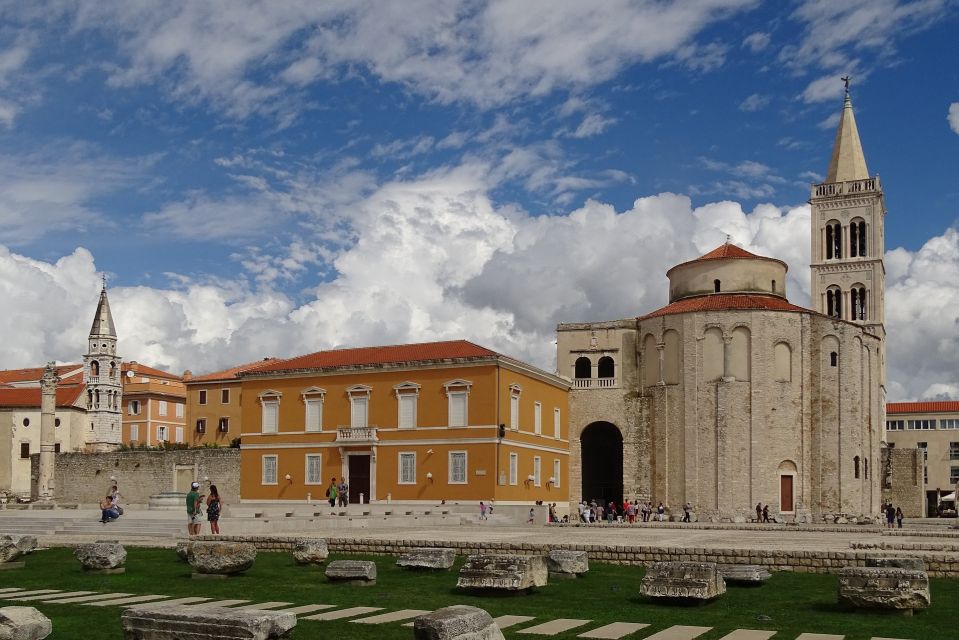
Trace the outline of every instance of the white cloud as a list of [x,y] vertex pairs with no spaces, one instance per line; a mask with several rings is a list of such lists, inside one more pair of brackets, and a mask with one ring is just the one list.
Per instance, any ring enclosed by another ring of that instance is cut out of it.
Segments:
[[755,32],[747,36],[743,41],[742,46],[748,48],[753,53],[757,53],[763,51],[770,44],[771,38],[770,34],[762,32]]
[[955,133],[959,134],[959,101],[950,105],[948,114],[947,118],[951,128]]
[[768,106],[771,100],[771,95],[752,94],[740,103],[739,108],[741,111],[748,112],[753,112],[758,111]]
[[818,123],[817,128],[825,130],[835,130],[840,120],[841,112],[837,110]]
[[574,138],[586,138],[601,134],[612,125],[617,122],[617,118],[605,117],[600,114],[593,113],[587,115],[574,131],[569,135]]

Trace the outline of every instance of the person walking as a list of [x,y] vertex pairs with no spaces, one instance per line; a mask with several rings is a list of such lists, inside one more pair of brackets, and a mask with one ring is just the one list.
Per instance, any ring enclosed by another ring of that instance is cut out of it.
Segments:
[[531,525],[534,524],[535,517],[535,513],[534,508],[530,507],[527,523]]
[[891,529],[894,528],[894,524],[896,509],[891,502],[886,506],[886,514],[887,528]]
[[895,511],[895,516],[898,528],[902,529],[902,524],[904,517],[901,507],[897,507]]
[[682,522],[687,523],[691,522],[690,518],[692,509],[691,503],[687,501],[683,507],[684,514]]
[[657,518],[659,522],[663,522],[665,514],[665,508],[664,504],[660,501],[657,508]]
[[328,488],[326,492],[326,496],[329,502],[331,509],[336,507],[338,490],[337,489],[336,477],[333,477]]
[[486,504],[482,501],[480,501],[479,504],[480,516],[480,520],[487,520],[487,508]]
[[207,518],[210,523],[212,535],[219,535],[220,531],[218,523],[221,510],[221,500],[216,485],[210,484],[210,493],[206,499],[207,513]]
[[201,508],[203,495],[199,493],[199,482],[193,482],[191,485],[191,490],[186,497],[186,509],[188,517],[188,534],[192,536],[200,535],[202,522],[202,510]]
[[760,501],[756,506],[755,511],[756,509],[756,523],[760,523],[762,520],[762,504]]
[[337,486],[337,492],[339,504],[340,507],[347,507],[349,504],[349,486],[345,479],[341,477],[340,482]]
[[770,519],[769,518],[769,508],[767,503],[763,508],[761,512],[762,518],[762,523],[769,523]]

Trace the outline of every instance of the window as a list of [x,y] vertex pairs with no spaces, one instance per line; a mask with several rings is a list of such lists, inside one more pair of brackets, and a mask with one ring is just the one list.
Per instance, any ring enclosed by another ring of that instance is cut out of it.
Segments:
[[207,404],[207,390],[199,390],[198,395],[198,404],[203,405]]
[[277,485],[277,455],[265,455],[261,457],[262,475],[261,484],[266,485]]
[[167,427],[163,425],[159,425],[157,428],[157,441],[167,441],[168,439]]
[[158,416],[167,416],[167,401],[161,400],[158,403]]
[[959,482],[959,466],[950,466],[950,485],[954,485]]
[[55,418],[55,427],[59,427],[61,426],[61,422],[60,418]]
[[218,432],[224,433],[229,431],[229,417],[221,417],[218,421]]
[[534,402],[534,434],[538,435],[542,433],[542,404],[539,402]]
[[906,425],[906,430],[936,430],[936,419],[923,419],[921,420],[907,420]]
[[552,479],[554,487],[559,488],[561,485],[561,459],[554,459],[553,466],[553,472]]
[[128,415],[139,415],[141,411],[141,406],[139,400],[130,400],[128,406]]
[[206,419],[198,419],[196,422],[196,429],[197,433],[201,433],[201,434],[206,432]]
[[509,453],[509,485],[518,485],[518,454],[514,453]]
[[176,438],[175,442],[179,443],[183,442],[184,434],[184,428],[178,425],[175,429]]
[[592,367],[591,360],[587,357],[578,357],[574,364],[574,377],[578,379],[587,379],[591,378],[592,372]]
[[866,306],[866,291],[864,287],[854,287],[850,290],[853,319],[863,321],[867,319]]
[[862,220],[854,220],[849,224],[850,246],[850,257],[862,257],[866,256],[866,223]]
[[841,319],[842,317],[842,292],[837,288],[832,288],[826,291],[827,311],[827,315],[834,318]]
[[541,456],[534,456],[533,461],[533,482],[534,486],[539,487],[541,486]]
[[262,402],[262,424],[261,433],[276,433],[278,430],[278,402],[274,400],[271,400]]
[[856,479],[860,478],[860,457],[855,455],[854,460],[854,476]]
[[469,417],[468,410],[468,398],[472,383],[466,380],[458,379],[443,383],[448,399],[448,425],[451,427],[464,427],[468,426]]
[[830,355],[830,366],[833,367],[837,367],[838,365],[838,354],[835,352],[831,352]]
[[721,282],[719,279],[715,279],[713,285],[714,283],[714,292],[717,293],[721,292]]
[[369,400],[368,396],[357,397],[353,396],[351,399],[351,427],[355,429],[368,427],[368,408]]
[[183,418],[184,416],[184,405],[181,403],[176,403],[175,406],[175,414],[177,418]]
[[940,419],[939,422],[938,428],[944,430],[955,429],[959,429],[959,419]]
[[221,389],[221,404],[230,404],[230,389]]
[[868,457],[863,459],[864,478],[867,479],[869,478],[869,461]]
[[916,447],[923,451],[923,457],[924,461],[928,460],[928,442],[917,442]]
[[305,430],[309,432],[317,432],[322,430],[323,400],[317,398],[305,399]]
[[887,420],[886,425],[886,429],[890,431],[901,431],[905,429],[905,420]]
[[959,442],[949,442],[949,460],[959,460]]
[[449,452],[449,484],[465,484],[467,481],[467,452],[463,451],[459,452]]
[[61,447],[61,443],[57,442],[56,444],[55,442],[55,447],[54,452],[56,453],[60,453]]
[[20,459],[28,459],[30,456],[30,442],[21,442],[20,447]]
[[513,430],[519,430],[520,416],[520,397],[522,390],[520,386],[519,385],[510,385],[510,428]]
[[133,443],[138,440],[138,425],[133,423],[130,427],[130,439]]
[[842,259],[842,228],[839,222],[829,222],[826,227],[826,259]]
[[402,452],[398,454],[399,458],[398,471],[399,474],[398,479],[398,484],[416,484],[416,475],[415,471],[416,465],[416,454],[411,452]]
[[[403,393],[398,396],[398,427],[407,429],[416,427],[416,419],[417,397],[414,393]],[[451,426],[464,426],[460,424],[453,425],[451,417]],[[451,400],[451,416],[453,404]]]
[[561,438],[561,410],[558,408],[554,408],[553,429],[554,427],[554,438],[559,439]]
[[30,419],[28,418],[23,418],[22,423],[23,426],[25,427],[29,427],[30,423]]
[[312,485],[323,484],[322,463],[322,458],[321,454],[306,454],[305,459],[305,484]]

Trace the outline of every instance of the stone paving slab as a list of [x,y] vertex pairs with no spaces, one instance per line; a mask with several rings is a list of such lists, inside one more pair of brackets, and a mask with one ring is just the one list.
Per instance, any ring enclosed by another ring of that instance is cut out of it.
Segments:
[[0,594],[10,593],[11,592],[18,591],[22,591],[23,589],[19,587],[8,587],[6,588],[0,588]]
[[10,594],[4,598],[13,601],[39,601],[76,596],[87,595],[98,593],[93,591],[78,591],[68,592],[56,591],[58,592],[36,595],[30,595]]
[[359,616],[364,614],[382,610],[382,607],[366,607],[358,606],[304,617],[305,620],[322,620],[327,621]]
[[191,608],[197,610],[215,607],[229,607],[233,605],[245,604],[250,602],[249,600],[241,599],[226,599],[222,600],[217,600],[190,605]]
[[776,634],[778,631],[738,629],[722,637],[720,640],[767,640]]
[[801,633],[795,640],[843,640],[845,636],[841,635],[829,634],[807,633]]
[[592,620],[570,619],[560,618],[518,631],[518,633],[552,636],[590,623]]
[[249,604],[235,607],[232,609],[239,610],[266,610],[275,609],[292,605],[294,603],[275,601],[269,601],[269,602]]
[[298,616],[316,611],[334,608],[337,605],[319,604],[311,604],[309,605],[304,605],[280,610],[280,612],[288,613],[292,613]]
[[579,638],[591,638],[617,640],[625,636],[633,633],[649,626],[649,624],[641,623],[633,623],[615,622],[578,635]]
[[397,611],[388,613],[380,614],[366,618],[352,620],[353,623],[366,624],[378,624],[403,621],[429,613],[429,610],[404,609]]
[[509,615],[505,615],[494,618],[494,621],[501,630],[515,625],[525,623],[536,618],[533,616]]
[[130,605],[166,599],[168,600],[171,596],[161,595],[141,595],[109,600],[84,603],[88,606],[96,606],[100,607],[124,605]]
[[60,590],[52,589],[42,589],[38,590],[32,590],[26,591],[20,590],[16,593],[0,595],[0,599],[19,599],[26,596],[49,594],[55,594],[64,593]]
[[690,626],[676,625],[648,636],[643,640],[691,640],[711,630],[711,627]]
[[190,605],[210,600],[210,598],[204,597],[183,597],[178,599],[160,601],[137,605],[138,608],[149,609],[163,607],[169,605]]
[[101,600],[116,599],[124,597],[128,597],[134,595],[129,593],[108,593],[104,594],[90,595],[53,599],[45,601],[45,603],[64,604],[68,604],[83,603]]

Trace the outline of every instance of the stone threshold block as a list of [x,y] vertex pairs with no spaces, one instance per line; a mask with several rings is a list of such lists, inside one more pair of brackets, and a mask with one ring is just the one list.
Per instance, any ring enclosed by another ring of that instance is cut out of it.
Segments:
[[547,564],[550,578],[571,579],[585,575],[588,571],[588,554],[584,551],[558,550],[551,550],[547,557]]
[[330,563],[325,572],[328,581],[333,582],[358,586],[371,586],[376,584],[377,572],[375,563],[371,561],[347,560],[338,560]]
[[715,563],[703,562],[656,562],[647,571],[641,583],[640,594],[645,597],[659,599],[678,599],[704,602],[715,598],[726,592],[725,583]]
[[523,634],[553,636],[589,624],[592,620],[576,619],[570,619],[560,618],[538,625],[520,630],[516,633]]
[[505,640],[502,632],[489,613],[482,609],[465,605],[454,605],[417,617],[414,623],[414,640]]
[[931,602],[928,577],[925,571],[882,567],[848,567],[841,570],[839,574],[838,594],[839,602],[860,609],[898,611],[905,615],[912,615],[913,611],[928,608]]
[[718,571],[726,583],[747,586],[756,586],[764,584],[770,579],[771,574],[766,568],[759,565],[735,564],[717,564]]
[[644,640],[693,640],[711,630],[711,627],[675,625],[646,637]]
[[579,634],[577,638],[589,638],[596,639],[617,640],[626,636],[632,634],[649,626],[649,624],[639,623],[614,622],[598,628]]
[[221,607],[201,609],[187,606],[172,605],[146,608],[134,606],[124,610],[121,616],[121,624],[125,640],[208,640],[214,638],[218,640],[279,640],[290,637],[297,622],[295,614],[266,611],[235,610]]
[[447,570],[451,568],[455,562],[456,554],[455,549],[445,548],[417,548],[401,555],[397,558],[396,566],[411,569],[440,570]]
[[52,632],[52,622],[45,616],[33,607],[18,606],[0,607],[0,638],[9,638],[13,640],[41,640],[48,637]]
[[515,593],[525,593],[536,587],[546,586],[548,579],[548,570],[545,556],[503,555],[480,554],[468,556],[467,561],[461,569],[457,583],[458,588],[473,590],[501,591]]
[[353,620],[350,622],[360,624],[381,624],[404,621],[430,613],[430,610],[406,609],[390,612]]

